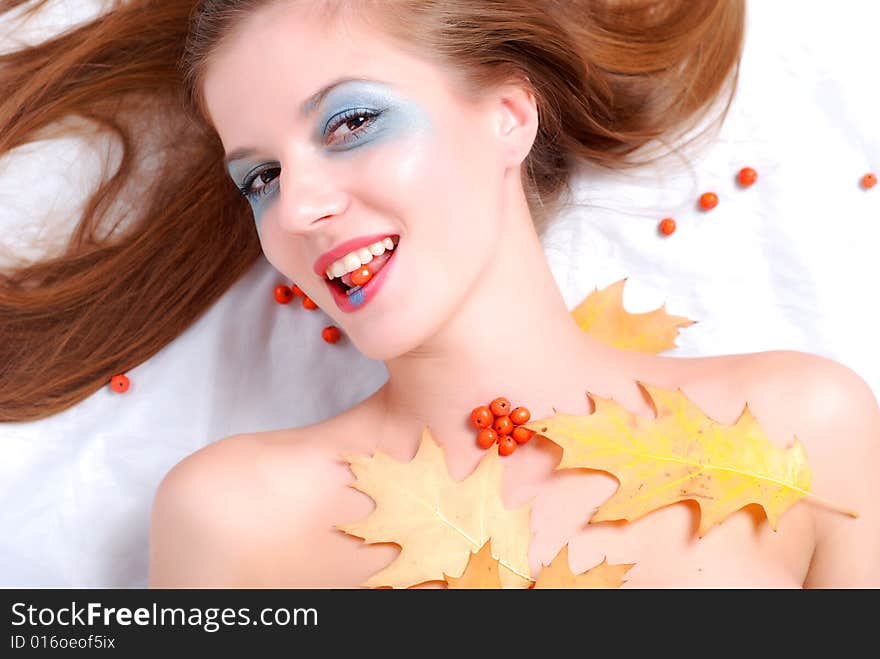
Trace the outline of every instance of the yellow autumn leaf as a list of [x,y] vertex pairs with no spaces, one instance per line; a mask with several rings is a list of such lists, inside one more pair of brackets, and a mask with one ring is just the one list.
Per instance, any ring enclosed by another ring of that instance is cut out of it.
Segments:
[[645,419],[630,412],[612,400],[588,394],[596,407],[592,415],[576,416],[555,412],[554,416],[529,422],[525,426],[563,447],[563,457],[557,468],[586,468],[607,471],[619,480],[618,490],[600,506],[590,521],[635,520],[656,509],[682,500],[696,500],[700,509],[699,536],[745,505],[756,503],[762,506],[772,529],[776,529],[779,516],[803,496],[819,499],[809,492],[811,476],[803,446],[795,437],[792,447],[783,450],[771,443],[746,405],[735,425],[724,425],[709,418],[679,390],[671,391],[638,382],[649,394],[656,412],[655,420]]
[[568,544],[565,544],[548,566],[543,566],[534,586],[535,589],[566,588],[619,588],[624,582],[623,576],[633,567],[634,563],[617,564],[611,565],[605,559],[599,564],[580,574],[574,575],[570,568],[568,553]]
[[625,310],[623,303],[623,291],[627,277],[599,291],[597,287],[571,312],[581,329],[603,342],[622,349],[655,354],[677,347],[675,341],[679,333],[679,328],[689,326],[697,322],[687,318],[666,313],[665,304],[653,311],[642,313],[631,313]]
[[391,542],[401,545],[401,551],[394,561],[367,580],[362,586],[405,588],[428,581],[444,580],[446,575],[461,575],[472,552],[479,549],[492,537],[492,551],[502,564],[498,575],[504,588],[527,588],[531,581],[527,555],[530,536],[529,524],[530,504],[525,504],[514,510],[505,509],[501,500],[501,480],[503,468],[497,451],[488,451],[475,470],[463,481],[456,481],[449,475],[443,453],[425,426],[417,455],[409,463],[402,463],[379,451],[371,457],[356,455],[344,456],[357,479],[351,486],[374,499],[376,507],[365,519],[354,523],[335,526],[341,531],[361,538],[368,543]]
[[[609,565],[605,559],[599,564],[580,574],[573,574],[570,568],[568,553],[568,543],[560,549],[557,555],[549,565],[544,566],[532,588],[537,589],[618,588],[624,583],[623,577],[634,564],[623,564]],[[498,560],[492,556],[490,549],[490,540],[479,551],[471,555],[465,571],[460,578],[447,577],[448,589],[498,589],[502,587],[498,576],[499,568]]]
[[499,561],[491,555],[490,538],[477,553],[472,553],[469,559],[465,570],[459,578],[448,576],[446,578],[448,589],[502,589],[499,573]]

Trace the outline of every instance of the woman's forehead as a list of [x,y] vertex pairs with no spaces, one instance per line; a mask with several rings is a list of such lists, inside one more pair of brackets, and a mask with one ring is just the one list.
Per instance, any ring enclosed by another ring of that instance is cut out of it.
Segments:
[[[234,150],[243,142],[249,144],[254,141],[254,113],[256,108],[269,131],[276,113],[279,122],[302,121],[306,115],[303,110],[314,109],[317,100],[325,100],[329,105],[346,93],[354,101],[357,95],[379,94],[383,93],[426,106],[435,107],[445,101],[441,96],[452,91],[444,77],[441,68],[406,51],[397,43],[370,25],[353,18],[329,20],[325,17],[284,6],[280,9],[273,7],[266,13],[251,17],[225,40],[208,62],[203,83],[205,105],[228,150]],[[356,79],[349,83],[335,84],[347,79]],[[325,96],[319,93],[333,87]]]
[[299,9],[297,3],[291,6],[275,4],[256,11],[235,28],[218,46],[207,62],[203,80],[205,100],[212,111],[231,97],[241,94],[242,87],[252,89],[260,85],[271,84],[276,91],[289,90],[292,102],[298,105],[332,80],[347,77],[385,79],[399,87],[405,87],[408,80],[424,76],[424,70],[413,70],[416,63],[384,36],[373,28],[350,17],[345,20]]

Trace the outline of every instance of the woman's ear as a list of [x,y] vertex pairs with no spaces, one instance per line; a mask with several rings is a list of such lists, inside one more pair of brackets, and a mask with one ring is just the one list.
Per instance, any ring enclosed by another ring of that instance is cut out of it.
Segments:
[[527,83],[509,84],[499,87],[499,93],[496,97],[498,110],[497,135],[505,144],[505,157],[509,159],[509,164],[514,166],[518,165],[526,158],[530,151],[537,133],[538,125],[538,116],[536,96]]

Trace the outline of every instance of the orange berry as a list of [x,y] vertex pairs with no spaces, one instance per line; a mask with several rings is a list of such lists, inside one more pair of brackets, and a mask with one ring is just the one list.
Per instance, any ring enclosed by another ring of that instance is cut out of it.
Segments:
[[333,344],[337,342],[341,337],[341,332],[338,327],[332,326],[326,326],[322,331],[322,338],[328,343]]
[[116,392],[121,393],[125,392],[129,389],[130,383],[130,379],[125,375],[123,374],[113,375],[110,382],[111,386]]
[[738,173],[738,180],[741,186],[748,187],[755,183],[758,177],[757,171],[750,167],[743,167]]
[[507,398],[499,397],[490,402],[490,409],[496,417],[508,414],[510,407],[510,402]]
[[872,188],[876,185],[878,180],[876,175],[872,173],[866,173],[861,179],[861,184],[863,188],[868,189]]
[[514,430],[514,425],[509,416],[500,416],[495,419],[492,428],[500,435],[508,435]]
[[509,416],[514,425],[520,425],[528,422],[530,418],[530,412],[527,408],[520,406],[511,411]]
[[519,444],[523,444],[529,441],[536,432],[522,426],[518,426],[513,429],[512,436],[515,441]]
[[676,221],[672,218],[664,218],[659,225],[659,230],[665,235],[670,235],[675,231],[676,227]]
[[484,428],[478,433],[477,440],[478,445],[484,449],[487,449],[493,445],[498,439],[498,435],[492,428]]
[[510,435],[504,435],[498,439],[498,451],[500,455],[505,456],[512,454],[517,447],[517,444]]
[[280,304],[288,304],[292,300],[293,296],[291,289],[288,287],[283,285],[275,286],[274,292],[274,296],[276,301]]
[[373,274],[369,267],[365,265],[362,268],[351,273],[351,280],[354,285],[362,286],[368,282],[372,278]]
[[305,295],[303,291],[297,285],[293,284],[292,283],[291,290],[294,296],[303,296]]
[[307,296],[304,295],[302,303],[303,307],[310,310],[314,310],[318,308],[317,304]]
[[717,195],[713,192],[707,192],[700,196],[699,202],[700,206],[705,210],[710,210],[717,206],[719,200]]
[[480,406],[473,409],[470,417],[473,424],[479,428],[487,428],[491,427],[495,419],[488,406]]

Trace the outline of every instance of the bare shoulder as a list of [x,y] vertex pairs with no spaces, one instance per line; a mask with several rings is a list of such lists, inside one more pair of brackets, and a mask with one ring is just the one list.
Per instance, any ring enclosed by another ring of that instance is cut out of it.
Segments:
[[330,419],[297,428],[235,435],[210,444],[181,460],[163,478],[154,497],[151,516],[149,587],[277,587],[301,582],[299,553],[308,551],[309,545],[301,539],[322,512],[320,491],[329,486],[350,481],[350,472],[339,458],[343,453],[362,450],[362,429],[375,415],[375,396]]
[[880,480],[875,476],[880,468],[880,409],[873,391],[861,376],[849,367],[828,358],[798,351],[771,351],[747,355],[741,373],[750,408],[770,436],[797,438],[804,444],[812,473],[811,491],[825,499],[859,513],[857,520],[814,504],[814,516],[817,543],[806,585],[836,587],[859,586],[880,586],[880,564],[875,560],[880,553]]
[[[814,354],[790,350],[778,350],[747,355],[749,359],[745,362],[751,391],[780,403],[789,403],[792,411],[799,418],[818,428],[837,429],[849,419],[860,425],[880,414],[876,397],[868,384],[857,372],[837,361]],[[848,440],[840,436],[839,441],[862,441],[868,438],[855,436]]]
[[[267,548],[296,546],[298,518],[288,512],[302,509],[313,480],[319,473],[309,465],[315,458],[304,439],[308,434],[303,428],[282,431],[234,435],[210,444],[181,460],[163,478],[154,496],[151,513],[149,587],[260,587],[273,564],[274,557],[267,553]],[[279,524],[279,511],[284,511],[284,524]],[[284,558],[287,565],[294,565],[289,554]]]

